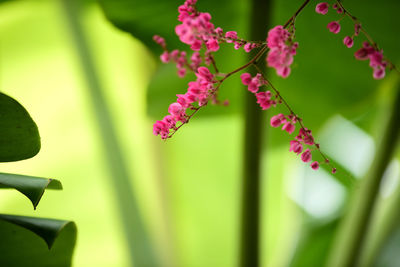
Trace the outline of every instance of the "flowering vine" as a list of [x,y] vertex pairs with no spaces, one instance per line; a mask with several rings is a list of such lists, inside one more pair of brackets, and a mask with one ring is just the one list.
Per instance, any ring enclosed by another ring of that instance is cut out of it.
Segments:
[[[340,19],[336,21],[329,22],[327,26],[330,32],[336,34],[340,32],[341,28],[339,21],[345,17],[350,18],[354,24],[354,31],[352,35],[346,35],[343,40],[344,45],[349,48],[353,47],[354,43],[354,38],[358,36],[361,33],[366,37],[367,41],[363,42],[363,46],[354,53],[354,57],[358,60],[369,60],[369,65],[373,70],[373,79],[381,79],[385,77],[386,67],[387,67],[391,70],[393,69],[400,73],[396,68],[394,64],[388,59],[383,56],[383,50],[378,47],[371,37],[362,26],[360,21],[347,10],[345,9],[343,5],[340,1],[335,1],[337,2],[331,6],[338,14],[342,14]],[[323,2],[316,5],[315,11],[320,14],[324,15],[328,13],[330,5],[326,2]]]
[[[257,64],[262,56],[267,53],[265,59],[268,66],[274,68],[278,76],[285,78],[291,74],[291,65],[299,45],[295,40],[295,18],[311,0],[306,0],[284,25],[277,25],[269,31],[265,41],[248,41],[238,37],[237,32],[233,31],[224,32],[222,28],[216,27],[211,21],[212,17],[209,13],[199,12],[195,5],[198,0],[187,0],[178,9],[178,21],[181,23],[174,28],[181,42],[187,44],[193,52],[188,59],[186,51],[173,50],[169,51],[164,39],[158,35],[154,36],[154,41],[160,45],[163,50],[160,58],[163,63],[172,62],[176,64],[179,78],[185,76],[188,71],[193,72],[197,79],[188,83],[187,91],[183,94],[177,94],[176,102],[170,104],[167,115],[161,120],[155,122],[153,126],[153,133],[164,139],[170,138],[202,108],[210,102],[214,104],[220,104],[217,95],[221,84],[230,76],[251,66],[257,69],[257,74],[253,77],[248,73],[242,73],[240,77],[243,84],[247,86],[249,92],[253,93],[261,109],[266,110],[281,104],[287,107],[288,114],[280,113],[271,117],[270,125],[275,128],[281,127],[281,129],[289,134],[295,132],[297,124],[299,130],[296,136],[290,141],[289,150],[300,156],[301,160],[306,163],[311,162],[310,167],[316,171],[322,163],[330,165],[332,173],[336,173],[336,168],[332,166],[329,160],[322,152],[319,144],[315,142],[312,132],[304,126],[303,121],[294,111],[262,72]],[[369,59],[375,80],[385,77],[385,68],[396,69],[394,65],[387,59],[383,57],[383,53],[362,27],[360,22],[345,9],[339,1],[331,7],[338,13],[351,18],[354,22],[354,32],[352,36],[346,36],[343,40],[344,45],[350,48],[354,45],[354,38],[361,32],[367,37],[368,41],[363,43],[363,47],[355,52],[356,59],[361,60]],[[235,49],[243,48],[247,53],[254,49],[259,49],[257,53],[249,62],[226,74],[220,73],[214,60],[213,53],[218,51],[223,43],[233,44]],[[327,27],[332,33],[337,34],[341,31],[340,20],[329,22]],[[325,2],[317,4],[315,9],[317,13],[325,15],[329,10],[330,5]],[[323,158],[322,162],[312,160],[312,151],[317,151]],[[271,89],[262,91],[262,86]],[[213,74],[210,70],[210,66],[214,69]]]

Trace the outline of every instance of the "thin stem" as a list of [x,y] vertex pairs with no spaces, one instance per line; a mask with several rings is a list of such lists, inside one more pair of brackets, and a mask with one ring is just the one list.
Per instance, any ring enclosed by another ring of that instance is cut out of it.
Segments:
[[[263,78],[273,90],[281,102],[286,106],[290,113],[292,115],[296,118],[296,122],[298,122],[300,126],[304,131],[308,136],[307,128],[305,128],[303,122],[302,118],[297,115],[282,96],[281,94],[276,88],[267,78],[263,73],[262,71],[257,65],[253,64],[253,65],[262,76]],[[314,143],[315,148],[320,154],[323,158],[325,163],[329,164],[331,167],[336,169],[330,162],[329,160],[322,151],[321,151],[318,143]]]
[[216,73],[219,73],[219,70],[218,69],[213,55],[210,53],[209,56],[213,66]]
[[149,237],[139,210],[138,203],[134,194],[133,187],[131,183],[131,179],[121,147],[118,141],[116,132],[107,103],[106,99],[103,93],[104,89],[99,78],[88,42],[81,24],[79,2],[78,0],[61,0],[62,7],[79,60],[86,80],[88,97],[91,101],[102,139],[105,159],[109,168],[110,176],[111,186],[115,191],[125,237],[127,242],[131,259],[131,264],[135,266],[159,266],[157,256],[153,249]]

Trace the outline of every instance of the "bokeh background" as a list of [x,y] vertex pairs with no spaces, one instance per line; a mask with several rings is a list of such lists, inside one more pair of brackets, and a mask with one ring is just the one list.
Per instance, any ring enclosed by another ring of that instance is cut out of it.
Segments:
[[[152,135],[152,123],[167,113],[168,103],[173,102],[175,95],[187,90],[177,76],[173,66],[160,66],[158,56],[132,35],[117,28],[108,20],[99,4],[94,1],[85,1],[78,16],[89,47],[124,160],[126,164],[139,213],[152,245],[163,266],[201,267],[234,266],[238,263],[243,134],[243,94],[247,93],[241,85],[238,75],[221,88],[222,97],[230,98],[231,107],[208,107],[166,143]],[[297,20],[297,37],[300,44],[291,77],[283,81],[270,72],[273,82],[313,131],[323,150],[343,171],[335,177],[325,170],[313,171],[288,150],[290,138],[277,129],[268,129],[269,114],[265,115],[263,129],[265,135],[262,153],[261,254],[263,266],[317,266],[327,254],[340,218],[352,192],[357,192],[358,181],[366,175],[373,159],[396,91],[397,75],[390,72],[384,80],[374,81],[368,63],[354,60],[353,55],[356,48],[348,49],[341,44],[344,33],[337,36],[328,32],[326,24],[338,16],[332,12],[326,17],[314,13],[315,2],[310,4]],[[0,90],[15,98],[29,111],[39,128],[42,144],[41,152],[31,159],[13,163],[1,163],[1,171],[55,178],[62,182],[64,190],[46,192],[36,211],[22,195],[10,190],[0,193],[0,212],[73,220],[78,226],[78,238],[73,261],[75,266],[130,266],[130,254],[122,225],[117,194],[107,155],[93,102],[67,20],[65,5],[55,0],[20,0],[0,2]],[[357,15],[388,57],[395,63],[400,61],[400,29],[398,25],[399,1],[345,1],[345,5]],[[374,213],[374,222],[379,223],[384,208],[399,198],[400,152],[397,147],[394,159],[390,161],[380,189],[379,204],[382,209]],[[245,37],[249,7],[247,1],[235,1],[236,14],[232,15],[223,12],[225,2],[212,10],[213,20],[227,30],[238,30],[239,35]],[[392,218],[390,232],[377,256],[377,266],[398,266],[400,237],[399,220]],[[273,25],[284,23],[301,3],[294,1],[273,1],[272,17]],[[220,57],[221,67],[225,73],[245,60],[245,53],[225,46]],[[352,25],[344,22],[342,31],[352,32]],[[167,24],[163,30],[173,32],[174,25]],[[166,2],[174,11],[177,7],[176,2]],[[137,10],[146,15],[146,9]],[[354,46],[360,47],[361,39]]]

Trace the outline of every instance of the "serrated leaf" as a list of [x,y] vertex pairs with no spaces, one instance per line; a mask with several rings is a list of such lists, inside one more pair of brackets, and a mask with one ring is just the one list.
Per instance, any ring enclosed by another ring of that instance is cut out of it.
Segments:
[[45,189],[58,189],[58,190],[62,189],[62,185],[61,185],[60,181],[53,179],[22,175],[4,173],[0,173],[0,188],[13,188],[17,190],[29,198],[33,205],[34,209],[35,209],[44,193]]
[[76,234],[77,230],[74,222],[61,220],[38,218],[0,214],[0,237],[1,235],[0,248],[1,253],[0,262],[0,266],[12,267],[17,266],[42,267],[46,266],[63,267],[71,266],[72,256],[76,240]]
[[37,126],[23,106],[12,98],[0,92],[0,130],[1,128],[0,137],[0,162],[8,162],[21,160],[33,157],[40,151],[40,138]]

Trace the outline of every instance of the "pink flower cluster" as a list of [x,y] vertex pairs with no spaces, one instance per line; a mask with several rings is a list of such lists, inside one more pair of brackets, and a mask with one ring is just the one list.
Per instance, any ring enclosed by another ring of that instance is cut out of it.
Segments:
[[[371,46],[371,44],[367,42],[363,42],[363,47],[356,51],[354,55],[357,60],[370,60],[370,65],[373,69],[373,79],[381,79],[385,77],[385,71],[387,63],[383,58],[383,51],[378,51],[376,47]],[[361,24],[357,22],[354,25],[354,32],[352,36],[345,36],[343,40],[344,45],[349,48],[353,47],[354,43],[354,37],[359,35],[361,28]],[[323,2],[316,5],[316,12],[323,15],[327,14],[329,7],[329,3]],[[340,32],[341,27],[338,21],[333,21],[328,23],[327,27],[331,32],[336,34]],[[337,4],[333,4],[333,8],[337,10],[337,13],[343,13],[344,10]]]
[[204,42],[208,51],[218,51],[219,47],[218,40],[214,37],[215,33],[215,29],[214,25],[210,22],[211,16],[209,13],[197,12],[195,6],[197,0],[188,0],[178,8],[179,13],[178,20],[183,23],[178,25],[175,28],[175,32],[179,37],[180,41],[191,46],[191,49],[198,52],[201,48]]
[[[290,146],[289,151],[293,151],[294,153],[298,155],[301,153],[301,160],[306,163],[311,161],[312,157],[311,150],[307,148],[303,153],[303,148],[307,145],[311,146],[314,145],[314,139],[311,133],[311,131],[305,128],[300,128],[299,133],[295,138],[295,140],[290,141]],[[294,115],[285,115],[281,113],[270,118],[270,125],[276,128],[282,125],[282,130],[284,130],[290,134],[294,132],[297,119]],[[315,170],[319,168],[319,161],[315,161],[311,163],[311,168]]]
[[296,118],[292,115],[284,116],[286,115],[279,113],[281,114],[276,115],[271,118],[270,123],[272,127],[276,128],[282,125],[283,123],[282,130],[284,130],[290,134],[294,132],[295,128]]
[[289,31],[285,29],[280,24],[269,31],[267,39],[267,44],[270,49],[266,58],[269,67],[275,68],[278,75],[284,78],[288,77],[291,71],[290,66],[293,62],[293,57],[296,53],[296,50],[298,46],[297,42],[293,43],[292,36]]
[[258,92],[260,87],[264,85],[267,85],[267,83],[262,77],[260,73],[256,74],[256,76],[252,77],[251,74],[247,73],[243,73],[241,76],[242,83],[247,86],[249,91],[255,94],[257,101],[257,102],[263,110],[266,110],[273,106],[275,107],[277,103],[276,100],[274,100],[270,91],[260,92]]
[[188,0],[178,8],[179,13],[178,20],[183,23],[176,26],[175,31],[181,41],[186,44],[190,45],[190,47],[194,52],[190,58],[191,62],[188,62],[185,51],[174,50],[170,52],[167,49],[165,39],[157,35],[153,37],[154,41],[162,47],[164,51],[161,55],[160,58],[163,63],[168,63],[171,61],[176,63],[179,77],[184,77],[188,69],[195,71],[200,66],[202,59],[199,52],[204,44],[206,49],[204,55],[204,60],[205,64],[210,65],[212,62],[211,57],[211,53],[219,50],[219,43],[224,42],[229,43],[233,43],[236,50],[243,47],[246,52],[249,52],[255,48],[259,48],[261,44],[248,42],[242,39],[238,39],[237,32],[233,31],[229,31],[224,34],[224,33],[221,27],[216,28],[212,22],[211,24],[211,15],[207,13],[198,12],[195,7],[197,0]]
[[[303,153],[303,146],[308,145],[314,145],[314,139],[311,134],[311,131],[305,128],[301,128],[298,135],[295,138],[295,140],[290,141],[290,147],[289,151],[293,151],[294,153],[298,155],[301,153],[301,160],[304,162],[310,162],[312,159],[311,149],[306,149]],[[318,161],[314,161],[310,165],[312,169],[317,170],[319,167],[319,163]]]
[[204,43],[207,51],[214,52],[219,51],[219,42],[233,43],[235,49],[243,47],[246,52],[250,52],[253,49],[260,46],[260,44],[248,42],[242,39],[238,39],[237,33],[234,31],[229,31],[224,34],[223,30],[219,27],[215,28],[214,24],[211,21],[211,15],[208,13],[198,12],[195,7],[195,5],[197,0],[188,0],[178,8],[179,13],[178,20],[183,23],[176,26],[175,31],[183,43],[190,45],[190,48],[195,51],[199,51],[202,47]]
[[[212,53],[218,51],[221,43],[233,43],[235,49],[243,48],[246,52],[265,44],[265,42],[256,42],[248,41],[238,38],[237,32],[233,31],[224,32],[220,27],[216,28],[212,22],[210,14],[197,11],[195,5],[198,0],[187,0],[178,8],[179,14],[178,19],[181,23],[174,28],[181,42],[188,44],[193,52],[189,59],[186,52],[177,50],[169,51],[163,38],[159,36],[154,36],[154,41],[162,47],[163,51],[160,58],[163,63],[173,62],[177,65],[179,77],[183,77],[187,71],[191,71],[197,76],[196,80],[189,82],[186,94],[178,94],[175,102],[169,105],[168,114],[161,120],[156,121],[153,125],[153,134],[164,139],[170,138],[183,124],[187,123],[200,108],[210,102],[219,103],[217,99],[217,91],[221,83],[228,77],[253,63],[261,57],[266,47],[270,48],[266,58],[268,66],[275,68],[278,75],[285,78],[290,74],[294,56],[298,47],[298,43],[294,41],[294,17],[292,23],[288,23],[288,30],[279,25],[270,30],[266,41],[266,45],[253,61],[227,74],[216,73],[212,74],[208,68],[200,65],[213,65],[218,73]],[[254,77],[248,73],[243,73],[241,77],[242,83],[247,86],[248,91],[254,94],[261,109],[266,110],[279,104],[284,103],[290,111],[289,115],[280,114],[273,116],[270,120],[270,125],[275,128],[279,127],[291,135],[296,129],[296,122],[301,126],[298,135],[291,141],[289,150],[300,156],[301,160],[307,163],[312,161],[312,149],[306,146],[314,146],[319,152],[319,145],[315,143],[310,130],[304,128],[300,118],[294,114],[275,88],[271,86],[275,95],[268,90],[260,92],[260,87],[270,85],[259,72]],[[364,47],[371,66],[378,69],[384,63],[376,54],[369,51],[368,47]],[[316,11],[322,14],[327,14],[329,5],[326,3],[322,3],[317,6]],[[336,33],[340,31],[340,25],[336,21],[327,26],[331,31]],[[348,36],[344,40],[345,45],[349,47],[353,46],[353,38]],[[311,162],[311,168],[315,170],[319,169],[319,161]],[[359,59],[364,59],[361,51]],[[340,14],[338,7],[334,6]],[[333,168],[332,172],[337,171]]]
[[[329,5],[328,3],[324,2],[317,4],[316,7],[315,11],[320,14],[324,15],[328,13]],[[335,8],[337,12],[338,13],[340,14],[343,13],[343,9],[337,4],[336,3],[332,6],[334,10]]]
[[357,60],[365,60],[369,59],[369,66],[373,68],[373,77],[376,79],[380,79],[384,78],[385,74],[385,69],[387,65],[387,63],[383,58],[383,51],[378,51],[367,42],[363,42],[363,47],[356,51],[354,55]]
[[[236,50],[242,47],[246,51],[244,52],[249,52],[255,48],[260,47],[260,44],[256,43],[252,43],[238,38],[237,32],[233,31],[229,31],[225,33],[225,38],[224,38],[227,43],[233,43]],[[223,34],[221,34],[220,36],[222,39]]]
[[197,106],[201,106],[206,105],[210,97],[214,91],[214,85],[215,81],[214,76],[206,67],[199,67],[196,73],[197,79],[188,83],[188,88],[186,94],[177,94],[177,101],[171,104],[168,109],[169,115],[165,116],[162,120],[157,121],[153,126],[153,135],[160,135],[162,139],[167,139],[172,131],[177,129],[176,123],[181,122],[182,124],[186,123],[189,117],[186,113],[187,108],[194,109],[197,107],[193,104],[197,104]]
[[[269,109],[272,106],[276,106],[277,102],[272,96],[271,91],[259,92],[259,87],[269,84],[263,79],[261,74],[257,74],[253,77],[248,73],[243,73],[241,76],[242,83],[247,86],[249,91],[255,94],[258,103],[263,110]],[[310,149],[306,149],[303,153],[303,146],[307,145],[311,146],[314,145],[314,139],[312,135],[310,130],[304,128],[300,128],[299,133],[290,143],[290,147],[289,151],[292,151],[298,155],[301,153],[301,160],[304,162],[310,162],[312,158],[311,151]],[[295,115],[285,115],[281,113],[274,116],[270,118],[270,125],[275,128],[282,126],[282,130],[283,130],[291,134],[295,131],[295,125],[298,120]],[[311,163],[311,169],[317,170],[319,166],[318,160]]]
[[178,70],[177,75],[182,78],[186,75],[187,69],[194,71],[199,67],[202,61],[202,59],[199,52],[195,52],[191,55],[190,60],[190,61],[187,60],[186,55],[187,55],[185,51],[180,51],[176,49],[170,52],[169,53],[167,49],[161,54],[160,58],[163,63],[168,63],[171,61],[175,63]]

